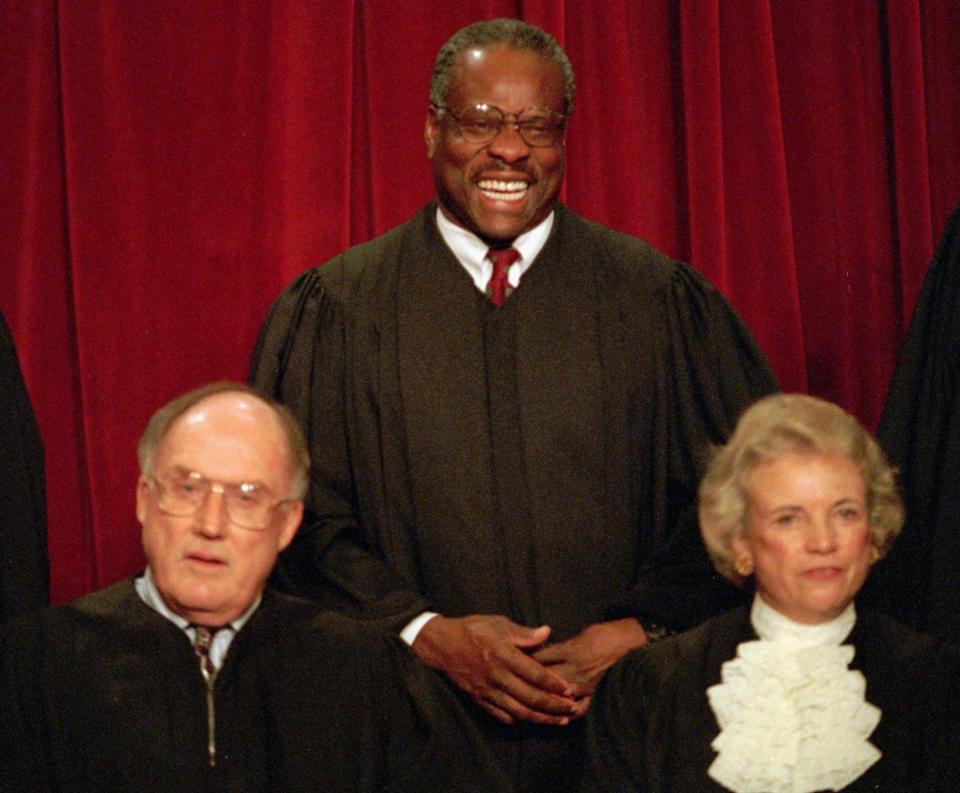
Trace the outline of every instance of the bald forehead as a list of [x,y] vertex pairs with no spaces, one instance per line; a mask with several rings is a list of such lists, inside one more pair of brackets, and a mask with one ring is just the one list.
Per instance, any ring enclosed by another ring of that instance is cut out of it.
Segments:
[[560,72],[559,65],[552,59],[541,53],[517,47],[505,42],[496,42],[485,45],[477,45],[466,48],[460,53],[455,62],[459,66],[467,66],[480,63],[491,58],[498,59],[502,58],[511,59],[523,58],[541,66],[546,71],[555,71],[559,76]]
[[239,428],[255,426],[260,426],[266,431],[271,431],[282,437],[282,427],[273,409],[257,397],[249,393],[228,391],[211,395],[194,405],[171,424],[170,431],[179,425],[192,426],[214,422],[227,426],[234,424]]
[[532,82],[536,84],[548,105],[558,105],[557,109],[563,111],[564,81],[560,66],[552,59],[534,51],[517,48],[505,43],[496,43],[491,45],[470,47],[461,52],[455,61],[450,89],[451,94],[467,92],[476,87],[477,82],[486,86],[492,83],[505,89],[511,83],[518,84]]
[[237,465],[250,456],[244,452],[254,452],[257,459],[278,461],[283,470],[274,473],[287,476],[291,465],[291,451],[280,419],[272,408],[254,395],[242,392],[224,392],[212,395],[197,403],[172,422],[159,444],[158,456],[166,458],[176,455],[186,447],[193,457],[212,457],[226,446],[235,447]]

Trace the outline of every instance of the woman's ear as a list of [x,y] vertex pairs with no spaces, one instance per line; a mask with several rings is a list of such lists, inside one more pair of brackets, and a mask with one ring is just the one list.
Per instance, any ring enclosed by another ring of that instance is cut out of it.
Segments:
[[738,534],[731,537],[730,546],[733,553],[733,566],[736,573],[744,579],[749,577],[754,572],[754,563],[752,550],[749,542],[742,535]]

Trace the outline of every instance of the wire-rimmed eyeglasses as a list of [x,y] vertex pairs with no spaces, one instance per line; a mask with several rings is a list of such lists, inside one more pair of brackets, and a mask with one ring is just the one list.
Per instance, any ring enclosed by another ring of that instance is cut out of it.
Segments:
[[567,117],[547,108],[530,108],[518,114],[506,114],[498,107],[482,103],[467,108],[453,109],[439,105],[432,106],[440,119],[447,115],[453,119],[461,136],[468,142],[479,144],[488,143],[498,136],[506,124],[512,124],[524,142],[531,147],[549,147],[559,145],[563,139]]

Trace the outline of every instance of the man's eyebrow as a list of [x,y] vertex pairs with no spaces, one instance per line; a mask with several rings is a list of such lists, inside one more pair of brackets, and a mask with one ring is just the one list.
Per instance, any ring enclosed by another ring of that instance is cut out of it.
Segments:
[[188,476],[195,475],[203,480],[219,482],[225,485],[237,487],[245,485],[250,485],[257,489],[264,490],[268,492],[272,492],[268,486],[261,480],[245,478],[244,479],[224,481],[211,478],[194,468],[190,468],[178,465],[172,467],[172,472],[183,476]]

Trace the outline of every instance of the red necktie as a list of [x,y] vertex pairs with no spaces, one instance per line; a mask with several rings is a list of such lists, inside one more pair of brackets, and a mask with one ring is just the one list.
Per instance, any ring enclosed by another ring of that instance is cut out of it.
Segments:
[[501,249],[489,249],[488,256],[493,264],[493,270],[485,292],[493,304],[498,307],[502,306],[506,298],[512,290],[507,277],[507,272],[510,266],[520,257],[520,253],[512,247]]

